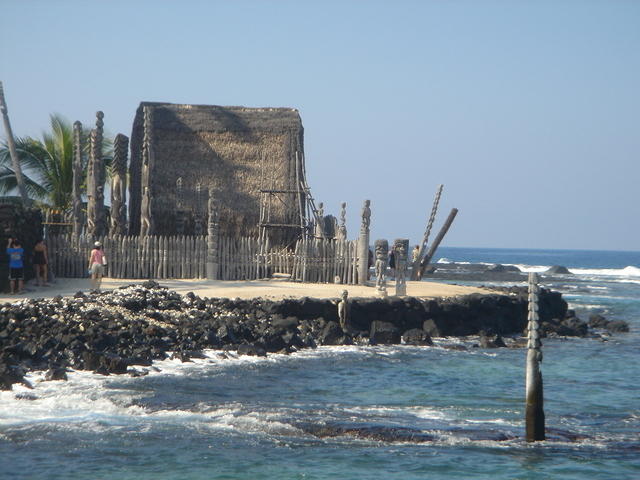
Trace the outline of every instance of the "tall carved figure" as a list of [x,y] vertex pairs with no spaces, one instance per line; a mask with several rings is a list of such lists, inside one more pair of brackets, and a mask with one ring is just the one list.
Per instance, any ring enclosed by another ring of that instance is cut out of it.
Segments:
[[8,114],[8,110],[4,94],[2,82],[0,80],[0,112],[2,113],[6,136],[13,168],[16,178],[17,187],[22,200],[23,204],[28,201],[28,197],[19,157],[17,151]]
[[540,365],[542,358],[538,309],[538,298],[539,290],[537,273],[529,273],[528,339],[526,367],[526,440],[529,442],[545,440],[545,424],[543,383]]
[[317,222],[315,226],[315,237],[320,238],[325,238],[324,211],[324,207],[322,202],[318,203],[317,218]]
[[394,248],[396,276],[396,296],[406,296],[406,281],[407,259],[409,244],[409,239],[396,239],[394,242]]
[[87,177],[87,194],[88,198],[87,211],[87,233],[92,236],[97,237],[105,234],[106,226],[105,222],[104,201],[104,193],[105,171],[102,155],[103,127],[103,112],[99,111],[96,114],[96,127],[91,133],[90,156]]
[[350,307],[348,297],[348,293],[347,289],[342,291],[341,298],[338,302],[338,313],[339,323],[344,333],[349,333],[350,329],[349,315],[350,311]]
[[111,202],[111,219],[110,234],[115,235],[122,235],[126,234],[126,170],[129,139],[124,134],[119,134],[115,137],[114,146],[114,155],[112,165]]
[[218,219],[219,214],[215,199],[215,192],[213,187],[209,187],[208,214],[207,245],[207,254],[206,271],[207,279],[212,280],[218,280],[218,232],[219,228]]
[[144,107],[144,131],[142,169],[142,194],[140,219],[141,217],[140,234],[142,236],[154,235],[154,225],[152,211],[152,203],[153,199],[151,186],[154,155],[153,156],[152,135],[153,116],[152,111],[149,107]]
[[368,278],[369,262],[369,242],[370,218],[371,214],[370,205],[370,200],[365,200],[361,216],[362,220],[361,224],[360,233],[357,246],[358,262],[358,284],[365,285]]
[[73,162],[72,205],[73,236],[78,236],[82,233],[83,219],[81,190],[83,170],[82,151],[82,126],[81,122],[77,121],[73,123]]
[[337,236],[337,240],[347,240],[346,217],[346,203],[342,201],[341,205],[340,218],[340,222],[338,227]]
[[375,241],[375,264],[376,286],[379,295],[383,297],[387,297],[386,282],[386,272],[388,261],[388,253],[389,247],[387,239],[380,239]]

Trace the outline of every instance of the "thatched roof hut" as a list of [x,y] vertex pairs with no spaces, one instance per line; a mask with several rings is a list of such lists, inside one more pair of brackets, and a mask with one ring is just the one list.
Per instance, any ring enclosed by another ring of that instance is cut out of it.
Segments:
[[[136,112],[131,139],[130,192],[130,233],[137,234],[140,229],[141,188],[144,133],[144,108],[148,107],[152,114],[150,128],[153,158],[150,174],[150,187],[153,200],[151,210],[154,220],[154,233],[160,235],[177,234],[176,226],[188,219],[185,233],[190,233],[192,218],[206,219],[207,190],[210,185],[214,187],[220,211],[220,233],[228,235],[257,234],[262,190],[295,190],[304,171],[302,163],[296,161],[296,152],[301,159],[303,155],[303,127],[298,111],[290,108],[251,108],[142,102]],[[272,203],[272,222],[285,224],[300,224],[300,202],[290,200]],[[283,240],[299,234],[299,230],[285,228],[278,236]],[[199,184],[201,190],[200,194],[195,193]]]

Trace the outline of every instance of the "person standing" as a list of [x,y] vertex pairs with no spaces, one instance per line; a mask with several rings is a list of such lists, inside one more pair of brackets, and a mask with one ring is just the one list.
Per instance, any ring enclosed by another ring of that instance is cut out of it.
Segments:
[[36,275],[37,286],[50,286],[47,282],[48,278],[48,254],[46,245],[42,239],[39,239],[34,247],[33,254],[33,263]]
[[416,263],[415,262],[419,259],[420,248],[419,245],[415,245],[415,246],[412,252],[412,262]]
[[96,240],[94,247],[91,251],[89,259],[89,272],[91,276],[91,281],[92,289],[98,291],[100,290],[101,283],[104,272],[104,265],[106,265],[106,257],[102,248],[102,243]]
[[19,293],[23,293],[24,283],[24,262],[23,264],[24,251],[18,239],[9,238],[6,251],[9,257],[9,263],[10,273],[9,278],[10,282],[11,294]]

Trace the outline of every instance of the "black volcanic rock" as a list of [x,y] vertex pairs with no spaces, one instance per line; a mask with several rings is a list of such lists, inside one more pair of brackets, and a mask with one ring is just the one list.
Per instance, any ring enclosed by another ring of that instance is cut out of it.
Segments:
[[371,344],[375,345],[380,344],[399,344],[401,341],[401,336],[397,327],[393,323],[377,320],[372,322],[371,326],[370,337]]
[[624,333],[629,332],[629,325],[628,323],[624,321],[619,320],[617,321],[609,321],[606,326],[606,328],[609,332],[616,333]]
[[412,329],[404,332],[401,338],[404,343],[410,345],[429,346],[434,345],[430,335],[422,329]]
[[[198,357],[204,348],[219,348],[249,355],[262,355],[269,351],[287,353],[303,348],[314,348],[318,345],[373,344],[400,344],[403,331],[404,343],[428,346],[431,337],[475,335],[482,331],[491,336],[522,333],[526,326],[527,288],[510,286],[501,293],[485,295],[469,295],[457,298],[422,300],[414,298],[351,298],[349,335],[344,333],[338,323],[336,301],[307,298],[276,301],[261,299],[246,300],[196,297],[193,293],[182,296],[153,282],[143,285],[124,287],[109,292],[81,294],[65,298],[26,300],[0,306],[0,388],[9,389],[14,383],[23,382],[26,370],[48,370],[47,377],[64,379],[66,368],[87,369],[107,375],[131,372],[135,366],[150,366],[152,361],[167,358],[169,353],[185,361]],[[568,311],[566,303],[558,292],[540,289],[539,311],[544,333],[556,335],[584,335],[589,328]],[[593,319],[592,324],[610,331],[628,331],[627,323]]]
[[571,274],[571,272],[566,268],[568,267],[555,265],[548,269],[543,273],[548,274]]

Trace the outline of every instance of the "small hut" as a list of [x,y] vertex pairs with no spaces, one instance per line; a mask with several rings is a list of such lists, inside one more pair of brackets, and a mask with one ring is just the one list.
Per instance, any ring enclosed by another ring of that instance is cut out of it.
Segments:
[[[208,189],[213,186],[219,211],[220,233],[227,236],[254,235],[259,234],[259,224],[270,223],[270,237],[276,244],[287,244],[300,235],[300,225],[306,225],[304,179],[303,127],[298,110],[290,108],[253,108],[142,102],[136,112],[131,138],[130,189],[130,234],[138,234],[141,228],[141,207],[154,219],[151,233],[159,235],[194,234],[206,219]],[[279,196],[279,201],[269,202],[269,219],[259,217],[266,196]]]

